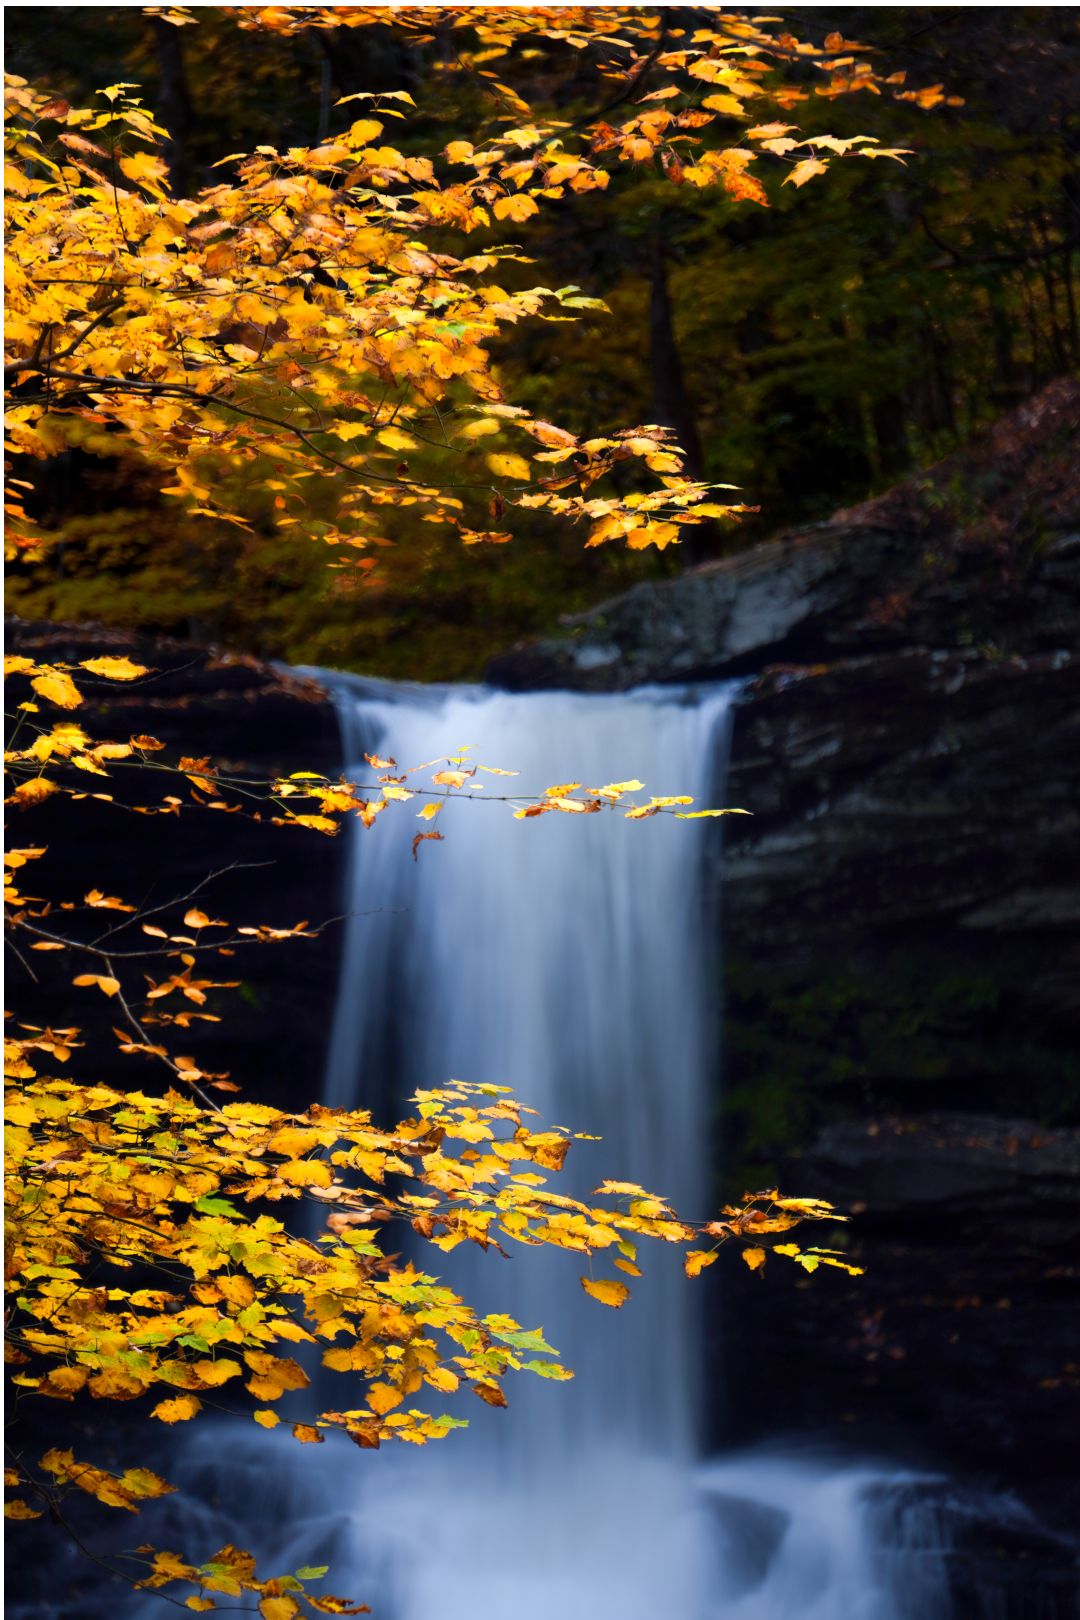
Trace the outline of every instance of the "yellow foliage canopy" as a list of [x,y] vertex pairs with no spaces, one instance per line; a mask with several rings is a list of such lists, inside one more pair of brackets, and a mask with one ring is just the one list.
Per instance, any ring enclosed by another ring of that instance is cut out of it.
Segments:
[[[377,540],[378,509],[388,503],[460,528],[465,543],[508,538],[459,519],[439,471],[413,473],[399,454],[494,436],[501,442],[470,479],[449,475],[477,501],[547,508],[556,515],[593,521],[590,545],[618,536],[631,548],[672,543],[683,525],[747,509],[707,502],[709,486],[682,477],[682,454],[664,427],[636,428],[585,442],[505,401],[488,349],[503,329],[527,318],[563,319],[601,304],[573,287],[506,292],[487,278],[516,248],[490,244],[461,256],[429,247],[428,232],[488,233],[496,223],[524,223],[550,201],[606,188],[615,173],[656,164],[675,185],[719,186],[736,202],[769,203],[754,164],[785,168],[798,187],[838,156],[892,156],[868,138],[796,140],[791,123],[748,126],[731,145],[719,119],[750,119],[745,103],[788,109],[808,96],[788,64],[819,71],[818,95],[881,91],[884,81],[852,40],[819,49],[736,13],[666,40],[659,19],[635,8],[472,8],[255,7],[233,13],[241,29],[285,33],[324,28],[391,27],[417,45],[453,29],[456,70],[470,75],[503,126],[477,146],[458,140],[428,158],[377,143],[413,103],[404,91],[352,98],[380,103],[320,146],[233,156],[215,183],[191,200],[169,196],[161,129],[125,85],[109,86],[99,109],[72,108],[10,74],[6,81],[7,176],[9,441],[13,451],[47,458],[92,424],[174,475],[167,491],[190,510],[247,526],[214,477],[221,462],[250,467],[270,453],[279,525],[303,522],[306,478],[328,471],[346,486],[339,522],[321,526],[325,541],[362,547]],[[627,102],[647,67],[653,89],[620,124],[585,119],[579,129],[538,116],[489,65],[527,35],[544,49],[596,49]],[[661,477],[650,492],[594,498],[589,490],[623,460],[638,460]],[[36,556],[48,539],[22,516],[16,488],[10,501],[12,544]],[[68,707],[78,702],[63,674],[42,671],[40,693]],[[87,667],[122,680],[137,675],[127,659],[99,658]],[[172,7],[170,22],[198,25],[198,11]]]

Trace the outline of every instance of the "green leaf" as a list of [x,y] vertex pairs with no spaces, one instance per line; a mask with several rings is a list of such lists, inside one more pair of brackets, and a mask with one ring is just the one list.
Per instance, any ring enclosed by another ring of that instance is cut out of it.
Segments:
[[510,1332],[499,1331],[488,1318],[485,1323],[494,1338],[511,1345],[517,1349],[529,1351],[544,1351],[557,1356],[559,1352],[544,1341],[541,1330]]
[[328,1573],[329,1566],[321,1566],[317,1567],[309,1566],[304,1566],[295,1572],[296,1577],[301,1580],[320,1579]]
[[572,1371],[556,1363],[539,1361],[533,1361],[523,1363],[523,1370],[529,1370],[541,1376],[561,1381],[571,1379],[574,1375]]
[[229,1200],[207,1196],[203,1196],[193,1206],[197,1212],[209,1215],[230,1216],[241,1220],[242,1215]]

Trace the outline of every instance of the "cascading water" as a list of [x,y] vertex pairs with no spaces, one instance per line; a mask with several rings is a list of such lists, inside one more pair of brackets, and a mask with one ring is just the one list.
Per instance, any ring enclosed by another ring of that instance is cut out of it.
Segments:
[[[372,1106],[371,1077],[391,1077],[397,1096],[451,1077],[510,1086],[547,1121],[604,1139],[574,1144],[558,1190],[581,1195],[607,1174],[633,1180],[668,1197],[688,1217],[703,1213],[710,1070],[708,910],[702,824],[658,817],[634,824],[617,815],[515,822],[506,803],[448,805],[438,820],[445,842],[410,855],[415,819],[385,816],[355,847],[350,934],[330,1056],[327,1101]],[[402,1489],[444,1504],[427,1518],[400,1600],[402,1620],[473,1613],[480,1597],[522,1620],[557,1610],[569,1620],[654,1615],[685,1585],[687,1614],[695,1581],[695,1506],[688,1482],[698,1417],[694,1298],[674,1254],[649,1253],[628,1305],[618,1314],[585,1297],[579,1256],[519,1251],[512,1260],[457,1251],[438,1270],[470,1298],[544,1330],[577,1374],[569,1386],[524,1377],[509,1381],[510,1411],[470,1411],[470,1434],[407,1467]],[[689,792],[702,804],[726,741],[728,693],[638,693],[623,698],[521,697],[470,688],[432,694],[348,683],[337,692],[350,761],[378,748],[407,766],[467,744],[471,760],[520,773],[516,779],[478,774],[485,792],[539,793],[556,781],[595,785],[639,776],[657,793]],[[384,1530],[401,1532],[411,1515],[390,1511]]]
[[[572,1384],[508,1377],[509,1412],[458,1397],[449,1409],[470,1419],[470,1430],[417,1453],[404,1447],[361,1453],[344,1442],[316,1448],[223,1425],[196,1434],[170,1475],[184,1482],[182,1544],[196,1556],[240,1503],[231,1534],[275,1570],[330,1563],[330,1588],[369,1601],[380,1620],[700,1620],[948,1620],[953,1613],[946,1556],[952,1521],[939,1500],[942,1484],[891,1471],[760,1456],[701,1465],[696,1454],[701,1404],[694,1285],[685,1281],[676,1255],[643,1244],[631,1301],[615,1313],[583,1294],[580,1256],[547,1252],[423,1254],[423,1262],[477,1305],[542,1329],[577,1374]],[[515,822],[507,803],[452,804],[437,819],[444,841],[410,850],[419,822],[397,805],[354,836],[347,935],[324,1100],[391,1118],[412,1089],[454,1078],[509,1086],[548,1122],[603,1139],[574,1143],[558,1190],[585,1193],[606,1174],[633,1180],[666,1197],[688,1219],[707,1214],[708,1095],[713,1064],[710,823],[553,815]],[[731,694],[723,689],[643,689],[622,696],[511,695],[482,688],[421,689],[332,676],[350,772],[370,781],[363,752],[389,754],[407,768],[467,746],[470,760],[521,774],[474,778],[484,793],[538,794],[555,782],[643,780],[651,793],[691,793],[699,804],[721,804]],[[1065,1615],[1066,1609],[999,1606],[993,1592],[963,1612],[980,1617]]]

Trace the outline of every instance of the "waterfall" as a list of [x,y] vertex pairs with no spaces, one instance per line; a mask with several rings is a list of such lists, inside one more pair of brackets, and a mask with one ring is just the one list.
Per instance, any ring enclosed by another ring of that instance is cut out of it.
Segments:
[[[630,823],[620,813],[517,821],[506,803],[456,803],[439,815],[444,842],[410,850],[418,822],[395,807],[354,836],[349,929],[328,1069],[326,1102],[390,1113],[416,1086],[457,1079],[506,1085],[548,1122],[603,1139],[575,1142],[556,1190],[584,1196],[606,1175],[639,1182],[692,1218],[705,1215],[714,986],[705,845],[716,825],[661,817]],[[429,1492],[444,1505],[426,1519],[422,1540],[443,1537],[444,1550],[411,1553],[401,1618],[473,1613],[481,1593],[521,1620],[558,1610],[567,1620],[654,1615],[679,1584],[695,1582],[696,1508],[689,1485],[700,1407],[695,1289],[683,1277],[678,1255],[649,1244],[629,1302],[617,1313],[584,1295],[581,1256],[518,1249],[509,1262],[492,1252],[423,1259],[472,1301],[542,1329],[577,1375],[570,1385],[523,1377],[507,1380],[508,1412],[468,1402],[469,1434],[399,1465],[406,1494]],[[690,793],[700,805],[722,784],[730,692],[641,690],[625,696],[512,695],[475,687],[428,692],[346,680],[336,687],[349,771],[370,780],[363,752],[391,754],[402,769],[467,746],[469,760],[520,774],[514,778],[477,774],[485,793],[539,794],[556,781],[597,786],[638,776],[654,794]],[[383,1533],[401,1535],[393,1512]]]
[[[417,1241],[416,1259],[484,1311],[501,1310],[545,1334],[577,1376],[570,1384],[509,1375],[509,1410],[492,1410],[462,1392],[446,1407],[471,1426],[419,1451],[403,1446],[361,1452],[337,1436],[315,1448],[236,1424],[201,1425],[168,1471],[184,1488],[171,1502],[177,1528],[164,1543],[206,1557],[225,1536],[255,1551],[267,1574],[328,1563],[327,1588],[370,1603],[377,1620],[946,1620],[955,1613],[948,1556],[959,1522],[1005,1523],[1004,1508],[953,1509],[945,1484],[886,1467],[767,1455],[704,1461],[698,1456],[703,1400],[697,1309],[702,1284],[686,1282],[677,1255],[643,1243],[631,1299],[617,1312],[585,1296],[578,1278],[589,1262],[559,1251],[439,1253]],[[713,957],[717,823],[552,814],[518,822],[507,803],[449,803],[436,820],[443,839],[413,848],[415,802],[389,806],[369,830],[353,822],[347,934],[323,1100],[332,1105],[370,1108],[382,1123],[398,1118],[412,1089],[456,1079],[506,1085],[548,1122],[601,1140],[575,1140],[556,1189],[585,1195],[606,1175],[640,1182],[691,1219],[711,1213],[708,1162],[717,970]],[[363,753],[392,755],[402,770],[467,747],[468,759],[518,776],[476,775],[484,793],[539,794],[558,781],[596,786],[637,776],[652,794],[691,793],[699,805],[722,805],[731,695],[724,687],[644,689],[611,697],[409,687],[321,673],[336,693],[349,774],[371,781]],[[1065,1609],[1008,1606],[993,1581],[962,1609],[980,1620],[1065,1614]],[[347,1405],[339,1375],[326,1374],[325,1404]],[[164,1620],[164,1605],[150,1598],[138,1620]]]

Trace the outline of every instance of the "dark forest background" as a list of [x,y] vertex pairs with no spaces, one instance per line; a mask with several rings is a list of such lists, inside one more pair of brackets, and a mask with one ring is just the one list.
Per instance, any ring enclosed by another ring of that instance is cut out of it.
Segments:
[[[478,678],[492,654],[641,579],[665,577],[866,498],[963,446],[1027,394],[1080,363],[1076,275],[1080,233],[1080,28],[1075,8],[827,7],[781,14],[818,44],[833,28],[870,44],[913,84],[940,82],[964,105],[923,108],[866,96],[803,105],[806,132],[866,133],[913,151],[906,164],[841,162],[801,192],[771,182],[769,210],[638,170],[617,177],[608,192],[551,205],[526,227],[506,226],[534,262],[515,266],[521,285],[575,283],[610,306],[573,324],[527,323],[502,344],[498,364],[508,396],[581,433],[659,421],[676,427],[693,473],[739,486],[759,514],[694,538],[694,554],[583,550],[581,534],[531,513],[517,516],[512,546],[463,550],[457,538],[394,513],[373,585],[348,590],[328,567],[332,553],[276,530],[270,495],[252,489],[245,504],[256,533],[188,516],[160,492],[166,476],[92,432],[71,452],[26,471],[36,481],[35,515],[57,534],[47,561],[19,568],[8,583],[8,606],[23,618],[85,621],[192,638],[266,656],[423,680]],[[387,29],[313,31],[291,38],[243,33],[216,8],[199,9],[197,26],[180,29],[135,7],[8,7],[7,69],[78,104],[117,79],[135,82],[168,131],[173,190],[188,195],[211,181],[214,163],[260,144],[310,144],[353,115],[334,102],[358,91],[409,90],[420,112],[400,128],[399,145],[427,152],[482,129],[485,103],[430,47],[407,48]],[[596,113],[605,97],[588,52],[516,46],[507,71],[528,99],[570,120]],[[312,492],[312,518],[329,514],[337,494],[331,480]]]

